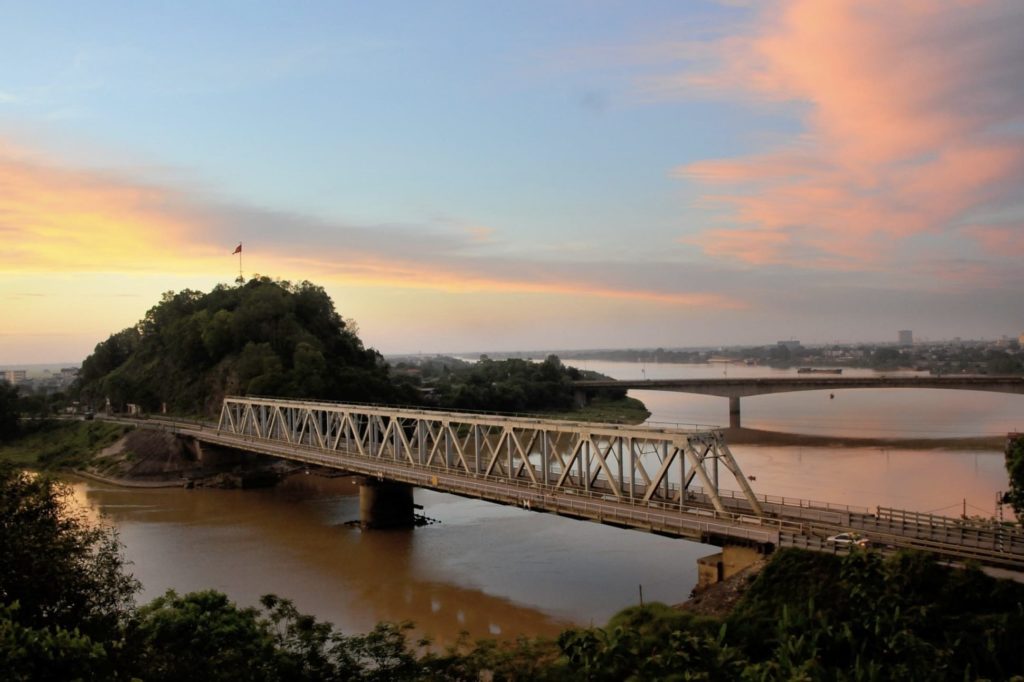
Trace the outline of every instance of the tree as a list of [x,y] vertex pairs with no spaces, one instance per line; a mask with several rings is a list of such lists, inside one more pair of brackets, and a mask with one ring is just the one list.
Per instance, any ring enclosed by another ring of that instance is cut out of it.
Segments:
[[1005,462],[1009,477],[1010,489],[1003,495],[1002,503],[1011,505],[1019,521],[1024,524],[1024,435],[1016,434],[1008,438],[1005,454]]
[[0,381],[0,443],[13,439],[18,434],[18,405],[19,399],[17,387],[14,386],[5,381]]
[[194,679],[215,680],[274,680],[273,644],[270,634],[260,621],[256,609],[240,608],[220,592],[204,591],[180,596],[173,591],[169,591],[141,608],[127,630],[126,645],[134,674],[155,682]]
[[73,508],[68,487],[44,476],[32,476],[7,465],[0,465],[0,580],[0,605],[19,605],[12,617],[29,627],[60,627],[97,637],[111,634],[130,612],[138,583],[125,572],[125,561],[113,530],[90,525],[82,512]]
[[355,332],[356,324],[343,321],[324,289],[308,282],[296,284],[258,276],[239,287],[216,286],[209,294],[193,291],[169,292],[135,325],[98,344],[93,354],[85,360],[76,389],[84,403],[103,404],[108,398],[116,408],[132,402],[148,410],[158,410],[164,403],[174,412],[215,414],[225,394],[258,394],[282,397],[389,402],[397,398],[410,403],[415,394],[410,390],[403,393],[389,382],[387,366],[378,352],[365,348]]

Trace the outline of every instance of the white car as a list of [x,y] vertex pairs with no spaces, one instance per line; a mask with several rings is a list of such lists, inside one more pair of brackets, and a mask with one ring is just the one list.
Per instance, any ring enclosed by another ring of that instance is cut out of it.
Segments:
[[827,538],[825,542],[840,546],[855,546],[864,548],[870,546],[870,540],[866,537],[854,532],[845,532]]

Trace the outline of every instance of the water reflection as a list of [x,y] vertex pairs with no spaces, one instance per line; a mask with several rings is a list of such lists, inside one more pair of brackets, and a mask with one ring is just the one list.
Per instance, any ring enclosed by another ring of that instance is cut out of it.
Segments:
[[452,641],[463,629],[475,637],[557,633],[570,623],[602,623],[614,612],[634,602],[639,583],[650,598],[676,602],[685,599],[696,580],[695,558],[713,551],[707,546],[631,532],[420,490],[415,492],[426,513],[442,523],[409,531],[363,532],[344,523],[358,516],[358,501],[347,479],[318,480],[302,476],[276,491],[236,491],[164,489],[126,489],[87,482],[75,482],[76,495],[103,513],[119,528],[135,573],[144,585],[143,601],[158,595],[170,586],[180,591],[210,588],[222,590],[242,604],[255,604],[259,596],[270,591],[294,599],[298,608],[331,621],[347,632],[365,631],[381,620],[411,620],[442,643]]
[[758,492],[865,507],[873,511],[877,505],[957,516],[966,503],[970,515],[994,516],[998,491],[1007,489],[1008,479],[1001,453],[988,451],[960,451],[863,448],[820,448],[745,446],[736,445],[731,448],[745,473],[756,478],[754,486]]

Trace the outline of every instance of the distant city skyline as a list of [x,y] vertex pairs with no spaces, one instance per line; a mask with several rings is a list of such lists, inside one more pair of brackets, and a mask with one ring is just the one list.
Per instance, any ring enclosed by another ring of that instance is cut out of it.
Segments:
[[0,113],[0,365],[79,361],[111,333],[136,323],[166,290],[208,289],[237,277],[240,241],[245,273],[321,283],[343,317],[357,320],[364,343],[389,354],[556,348],[679,347],[768,344],[790,337],[809,343],[896,342],[898,330],[913,330],[914,340],[1017,337],[1024,329],[1024,92],[1019,83],[1024,67],[1024,3],[1008,0],[897,2],[886,0],[597,3],[524,1],[512,3],[184,3],[70,2],[4,3]]

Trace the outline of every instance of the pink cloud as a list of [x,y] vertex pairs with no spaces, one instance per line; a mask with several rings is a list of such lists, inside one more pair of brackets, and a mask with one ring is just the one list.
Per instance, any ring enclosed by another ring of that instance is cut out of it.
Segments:
[[675,175],[715,190],[703,199],[720,208],[721,223],[696,238],[708,254],[757,263],[771,262],[823,267],[874,267],[892,251],[893,242],[930,233],[986,239],[986,233],[959,230],[978,213],[1006,211],[1020,206],[1019,188],[1024,184],[1024,140],[1019,132],[1024,121],[1024,92],[1019,83],[1024,66],[1024,5],[1014,2],[892,2],[888,0],[788,0],[772,6],[749,33],[717,42],[715,67],[673,76],[658,85],[662,91],[683,87],[764,100],[799,103],[806,107],[805,130],[796,138],[766,152],[736,158],[704,160],[675,169]]
[[964,232],[981,244],[982,248],[990,253],[1006,256],[1017,257],[1024,256],[1024,222],[1016,224],[982,225],[972,225],[964,228]]

